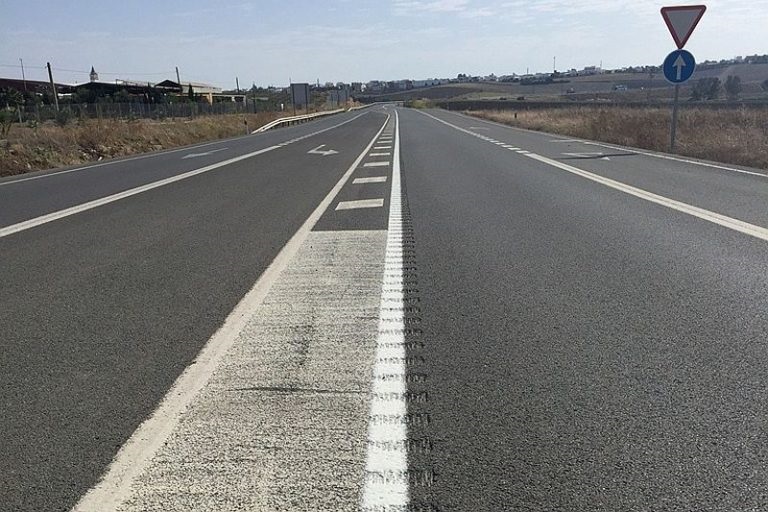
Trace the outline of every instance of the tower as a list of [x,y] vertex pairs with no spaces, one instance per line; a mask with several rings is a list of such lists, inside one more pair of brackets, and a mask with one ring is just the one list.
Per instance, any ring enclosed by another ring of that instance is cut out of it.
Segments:
[[90,72],[90,80],[91,82],[95,82],[98,81],[98,74],[95,70],[93,66]]

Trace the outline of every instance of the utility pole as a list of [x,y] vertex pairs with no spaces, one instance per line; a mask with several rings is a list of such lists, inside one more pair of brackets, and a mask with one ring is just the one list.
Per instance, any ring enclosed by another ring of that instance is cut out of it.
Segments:
[[53,78],[52,73],[50,62],[47,62],[47,68],[49,76],[50,84],[52,89],[55,105],[56,110],[58,113],[59,109],[59,106],[57,93],[55,85]]
[[180,78],[179,69],[177,65],[175,68],[177,79],[177,84],[179,85],[180,89],[180,93],[183,93],[183,87],[181,83]]
[[27,86],[25,76],[24,68],[23,64],[23,60],[22,58],[18,59],[20,60],[22,76],[23,84],[25,92],[27,92]]
[[239,95],[240,91],[239,84],[239,80],[237,76],[236,78],[236,86],[237,92]]
[[556,72],[556,56],[554,56],[553,59],[553,73]]

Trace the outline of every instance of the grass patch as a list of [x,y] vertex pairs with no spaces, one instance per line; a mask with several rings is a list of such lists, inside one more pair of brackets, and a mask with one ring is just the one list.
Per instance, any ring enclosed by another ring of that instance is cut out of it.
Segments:
[[108,158],[126,156],[237,136],[246,134],[246,120],[249,132],[273,120],[289,114],[277,112],[255,114],[235,114],[160,121],[150,120],[87,120],[72,121],[64,125],[48,122],[41,124],[13,125],[0,145],[0,176],[18,175],[27,172],[86,163]]
[[[668,151],[671,111],[665,108],[620,108],[575,107],[569,108],[522,111],[466,111],[469,115],[517,127],[662,152]],[[764,169],[768,169],[768,110],[757,109],[714,110],[699,108],[681,108],[679,115],[676,152],[682,155],[709,160]]]

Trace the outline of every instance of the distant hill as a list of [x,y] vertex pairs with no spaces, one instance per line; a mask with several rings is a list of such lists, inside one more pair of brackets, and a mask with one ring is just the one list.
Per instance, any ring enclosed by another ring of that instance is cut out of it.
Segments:
[[[640,101],[669,98],[674,88],[664,78],[659,71],[652,75],[648,73],[606,73],[597,75],[566,78],[557,78],[559,83],[526,85],[516,82],[487,82],[455,83],[374,96],[366,96],[360,99],[367,101],[395,100],[400,101],[419,99],[442,100],[463,100],[498,99],[515,100],[522,97],[527,100],[550,101],[587,100]],[[768,98],[768,94],[761,89],[760,84],[768,78],[768,63],[752,64],[743,64],[719,64],[712,66],[700,66],[687,86],[683,86],[681,94],[685,99],[690,95],[689,86],[699,78],[718,77],[723,83],[730,74],[741,77],[743,88],[742,99]]]

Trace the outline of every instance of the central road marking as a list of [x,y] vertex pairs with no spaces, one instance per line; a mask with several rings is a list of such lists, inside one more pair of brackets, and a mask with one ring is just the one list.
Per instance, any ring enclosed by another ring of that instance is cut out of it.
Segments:
[[343,201],[339,203],[335,209],[336,211],[343,210],[359,209],[368,208],[375,208],[384,206],[384,199],[367,199],[365,200]]
[[[382,290],[379,330],[374,371],[369,426],[366,471],[361,508],[363,512],[406,510],[409,502],[408,490],[409,480],[407,458],[407,429],[405,421],[407,415],[406,392],[406,360],[405,337],[403,274],[403,230],[402,193],[400,169],[399,116],[395,110],[395,134],[393,166],[384,282],[388,283]],[[397,418],[399,421],[378,421],[374,418]]]

